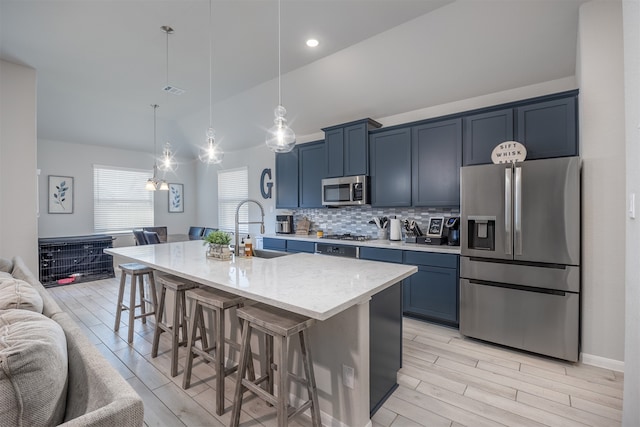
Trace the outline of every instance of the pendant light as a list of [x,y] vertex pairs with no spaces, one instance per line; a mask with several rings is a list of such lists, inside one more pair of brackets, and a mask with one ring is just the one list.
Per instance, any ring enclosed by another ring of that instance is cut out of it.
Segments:
[[286,153],[291,151],[295,145],[296,141],[296,136],[292,129],[287,125],[286,114],[286,109],[282,106],[281,87],[281,9],[280,0],[278,0],[278,105],[274,110],[274,125],[268,131],[266,141],[266,145],[273,151],[277,153]]
[[162,190],[169,190],[166,180],[158,178],[157,174],[158,168],[156,158],[156,110],[160,106],[156,104],[152,104],[154,111],[154,145],[153,154],[154,158],[153,173],[153,177],[148,179],[144,189],[151,191]]
[[[160,26],[161,30],[166,33],[166,83],[163,89],[165,92],[177,95],[184,93],[184,90],[174,87],[169,84],[169,35],[175,31],[169,26]],[[171,150],[171,144],[167,141],[165,144],[161,158],[160,169],[164,171],[173,170],[173,154]]]
[[213,70],[212,64],[213,48],[213,35],[212,12],[212,1],[209,0],[209,127],[206,133],[206,145],[200,150],[199,157],[200,161],[207,164],[218,164],[222,161],[224,154],[215,140],[215,132],[213,128],[212,86]]

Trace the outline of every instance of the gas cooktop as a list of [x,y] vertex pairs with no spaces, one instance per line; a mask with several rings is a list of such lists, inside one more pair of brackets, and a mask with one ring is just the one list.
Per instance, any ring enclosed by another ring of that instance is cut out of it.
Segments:
[[365,241],[371,239],[371,237],[364,235],[356,235],[348,233],[344,233],[346,234],[326,234],[321,238],[326,239],[344,240],[359,241]]

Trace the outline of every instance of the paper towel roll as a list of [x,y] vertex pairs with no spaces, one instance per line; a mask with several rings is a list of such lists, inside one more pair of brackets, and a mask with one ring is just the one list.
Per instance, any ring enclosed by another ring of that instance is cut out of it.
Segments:
[[401,227],[401,221],[398,219],[391,219],[390,222],[390,227],[389,240],[396,241],[398,241],[402,239]]

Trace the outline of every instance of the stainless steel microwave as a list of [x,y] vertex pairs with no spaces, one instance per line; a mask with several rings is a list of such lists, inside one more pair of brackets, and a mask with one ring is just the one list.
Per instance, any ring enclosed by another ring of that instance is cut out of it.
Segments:
[[365,205],[369,204],[369,177],[364,175],[352,176],[322,179],[322,204],[325,206],[338,206],[361,205]]

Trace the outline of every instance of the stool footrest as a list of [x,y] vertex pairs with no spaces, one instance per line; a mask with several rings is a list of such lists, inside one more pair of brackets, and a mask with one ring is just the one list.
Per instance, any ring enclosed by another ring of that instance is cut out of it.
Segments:
[[262,399],[271,404],[275,406],[279,400],[277,398],[247,379],[242,379],[242,386],[246,388],[248,392],[249,391],[257,395]]
[[311,407],[312,405],[312,401],[308,400],[299,407],[297,408],[291,406],[287,407],[289,408],[288,418],[292,418],[305,411]]

